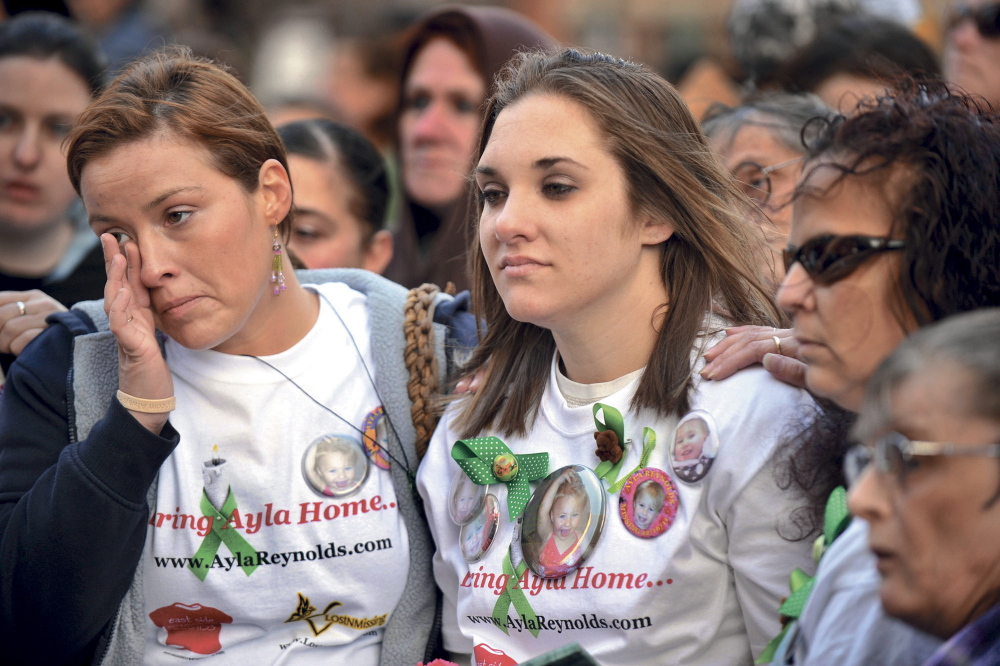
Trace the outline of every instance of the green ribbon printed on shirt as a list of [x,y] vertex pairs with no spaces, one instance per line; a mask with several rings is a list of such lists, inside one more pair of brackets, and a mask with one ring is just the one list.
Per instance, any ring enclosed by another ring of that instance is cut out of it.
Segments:
[[[495,436],[458,440],[453,446],[451,453],[452,457],[469,478],[477,485],[486,485],[494,483],[506,483],[508,487],[508,503],[509,519],[513,521],[521,514],[530,497],[529,481],[540,479],[548,475],[548,453],[513,454],[503,441]],[[516,471],[511,479],[504,481],[494,473],[496,459],[500,456],[507,456],[516,461]]]
[[495,605],[492,615],[495,625],[508,635],[508,609],[512,605],[530,633],[537,639],[540,630],[535,613],[523,591],[518,585],[519,581],[528,569],[526,563],[522,561],[515,572],[508,550],[502,564],[503,573],[507,576],[507,582]]
[[204,490],[200,506],[203,515],[212,518],[212,529],[205,537],[197,552],[191,559],[189,568],[200,580],[204,581],[213,565],[217,552],[223,542],[237,560],[237,564],[249,577],[256,569],[256,549],[234,528],[229,527],[229,522],[237,507],[236,499],[230,486],[221,512],[214,507]]
[[[787,633],[800,616],[814,587],[815,577],[809,575],[797,568],[790,574],[790,595],[779,608],[780,615],[788,619],[780,633],[770,642],[757,660],[756,664],[766,664],[772,661],[779,646]],[[828,499],[824,513],[824,530],[814,545],[814,560],[817,564],[830,545],[840,536],[850,523],[851,516],[847,507],[846,490],[839,486],[832,491]]]
[[[606,460],[602,462],[593,470],[598,477],[604,479],[610,486],[614,485],[620,472],[627,453],[627,443],[624,433],[624,421],[620,412],[612,406],[596,402],[593,406],[593,414],[596,428],[598,432],[609,430],[614,432],[622,449],[622,457],[616,464]],[[603,422],[598,416],[599,411],[603,414]]]

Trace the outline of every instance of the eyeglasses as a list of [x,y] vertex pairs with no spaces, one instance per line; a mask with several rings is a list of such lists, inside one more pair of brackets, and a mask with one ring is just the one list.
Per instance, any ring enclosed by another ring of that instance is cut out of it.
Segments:
[[874,461],[876,470],[883,475],[891,475],[901,486],[905,481],[906,476],[919,465],[918,457],[1000,457],[1000,444],[970,445],[959,445],[948,443],[921,441],[914,441],[897,432],[890,432],[876,440],[873,448],[861,445],[853,447],[847,452],[844,462],[844,474],[849,486],[856,483],[870,463]]
[[994,39],[1000,36],[1000,2],[975,6],[958,5],[952,10],[949,16],[947,28],[949,31],[954,29],[965,20],[971,20],[982,37],[988,39]]
[[804,155],[770,166],[764,166],[752,161],[745,161],[736,166],[733,171],[733,175],[744,194],[759,206],[763,206],[769,201],[772,191],[770,173],[804,160]]
[[851,236],[821,235],[811,239],[798,248],[790,245],[782,251],[786,273],[790,271],[793,264],[799,263],[816,284],[830,284],[842,279],[858,268],[865,261],[881,252],[902,249],[906,246],[903,240],[863,236],[859,235]]

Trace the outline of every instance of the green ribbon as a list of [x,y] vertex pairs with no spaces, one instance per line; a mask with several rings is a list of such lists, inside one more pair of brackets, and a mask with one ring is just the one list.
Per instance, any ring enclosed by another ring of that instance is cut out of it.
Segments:
[[645,426],[643,429],[643,448],[639,464],[632,470],[624,475],[615,483],[608,488],[608,492],[612,494],[618,493],[631,475],[639,471],[647,466],[649,458],[655,448],[656,442],[656,435],[654,430]]
[[[790,576],[790,595],[779,608],[779,614],[788,619],[779,635],[772,639],[755,663],[760,664],[770,663],[785,636],[800,616],[807,602],[815,582],[815,576],[810,576],[800,569],[795,569]],[[851,517],[847,505],[847,496],[845,488],[839,486],[831,492],[825,507],[823,534],[816,540],[813,550],[814,561],[818,564],[820,559],[829,547],[846,529],[850,523]]]
[[824,517],[824,540],[826,547],[832,544],[836,538],[840,536],[850,524],[851,518],[847,504],[847,495],[845,487],[839,486],[832,491],[825,508]]
[[[191,559],[189,568],[203,583],[211,568],[221,544],[225,544],[247,576],[251,575],[257,568],[257,564],[243,565],[241,556],[248,555],[251,561],[255,560],[257,551],[235,528],[229,528],[228,524],[237,507],[236,499],[230,486],[221,512],[214,507],[204,490],[200,506],[203,515],[213,518],[211,531],[207,534],[197,552]],[[195,561],[199,561],[201,566],[195,566]]]
[[526,564],[523,560],[515,571],[508,551],[503,561],[502,566],[503,573],[508,576],[507,583],[504,590],[500,595],[492,613],[495,623],[505,634],[510,635],[507,627],[509,606],[513,605],[516,613],[521,616],[530,633],[537,639],[539,632],[537,618],[523,590],[517,586],[520,579],[528,569]]
[[[618,478],[627,453],[627,442],[624,435],[624,421],[620,412],[614,407],[601,403],[594,403],[593,408],[593,414],[596,428],[599,433],[608,430],[613,431],[617,437],[622,450],[622,457],[617,463],[613,463],[609,460],[601,462],[594,470],[599,479],[604,479],[612,488]],[[603,423],[598,416],[598,411],[603,413]]]
[[[521,514],[530,497],[530,487],[528,482],[545,477],[548,473],[548,453],[514,454],[503,441],[495,436],[458,440],[453,446],[451,454],[458,465],[475,484],[484,485],[495,483],[506,483],[508,487],[508,503],[509,519],[514,520]],[[498,456],[507,456],[517,461],[517,470],[513,477],[506,481],[499,478],[494,472],[494,462]]]

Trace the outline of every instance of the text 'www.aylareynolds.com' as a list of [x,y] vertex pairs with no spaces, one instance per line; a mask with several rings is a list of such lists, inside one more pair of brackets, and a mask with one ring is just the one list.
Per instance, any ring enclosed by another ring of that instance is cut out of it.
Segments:
[[626,630],[645,629],[650,627],[652,623],[649,616],[634,618],[611,619],[599,618],[594,613],[589,614],[582,614],[578,617],[565,619],[549,619],[541,615],[533,618],[523,616],[500,618],[489,616],[466,616],[474,624],[487,624],[520,632],[525,630],[534,632],[543,631],[554,631],[560,634],[566,631],[602,629],[606,628]]
[[316,561],[354,555],[363,555],[392,548],[391,539],[387,538],[356,543],[352,546],[339,545],[334,542],[316,545],[310,549],[280,552],[257,551],[252,553],[237,552],[229,555],[216,554],[210,564],[201,558],[195,557],[174,557],[154,556],[155,566],[162,568],[193,568],[200,569],[204,567],[229,571],[236,567],[278,566],[285,567],[295,563]]

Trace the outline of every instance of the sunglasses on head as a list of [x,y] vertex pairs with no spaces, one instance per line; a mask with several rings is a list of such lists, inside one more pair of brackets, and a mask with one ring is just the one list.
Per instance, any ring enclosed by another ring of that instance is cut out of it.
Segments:
[[948,29],[953,30],[965,20],[971,20],[982,37],[989,39],[994,39],[1000,37],[1000,3],[991,3],[974,6],[964,5],[956,5],[949,14]]
[[811,239],[799,247],[789,245],[783,252],[786,274],[798,262],[816,284],[830,284],[846,277],[868,259],[882,252],[905,248],[905,242],[901,240],[856,235],[852,236],[821,235]]

